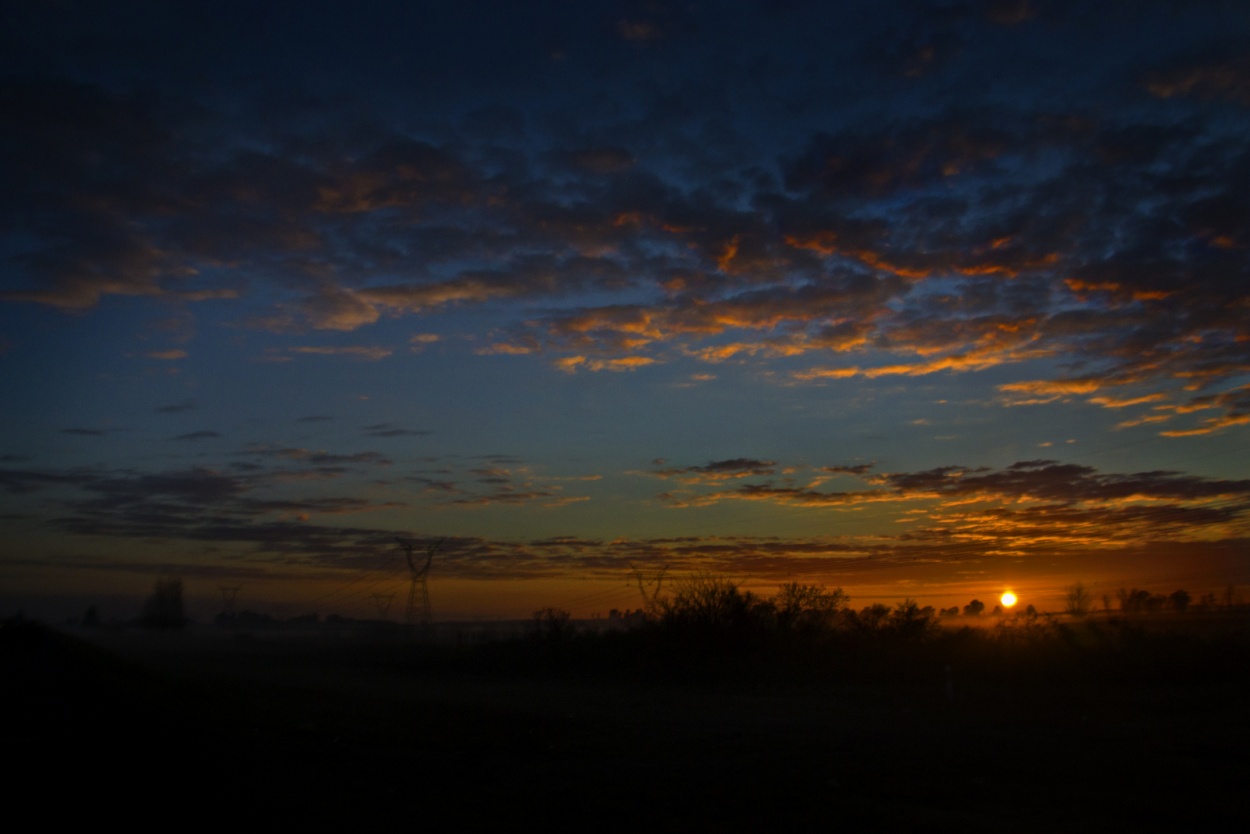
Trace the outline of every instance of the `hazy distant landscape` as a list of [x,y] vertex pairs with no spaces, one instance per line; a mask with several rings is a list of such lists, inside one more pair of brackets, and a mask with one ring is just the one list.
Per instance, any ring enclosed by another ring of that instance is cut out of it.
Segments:
[[[1012,616],[978,628],[894,617],[876,623],[709,620],[671,609],[641,628],[593,634],[543,611],[519,637],[492,640],[433,639],[433,631],[343,623],[247,630],[203,626],[179,630],[104,628],[56,630],[11,618],[3,626],[3,660],[14,715],[43,729],[13,751],[27,780],[57,779],[107,805],[137,807],[159,800],[183,815],[228,821],[256,816],[283,820],[429,824],[462,829],[533,822],[561,830],[826,830],[864,825],[974,831],[1217,829],[1241,819],[1250,735],[1243,709],[1250,692],[1250,614],[1240,609],[1070,618]],[[732,596],[721,596],[719,615],[733,609]]]

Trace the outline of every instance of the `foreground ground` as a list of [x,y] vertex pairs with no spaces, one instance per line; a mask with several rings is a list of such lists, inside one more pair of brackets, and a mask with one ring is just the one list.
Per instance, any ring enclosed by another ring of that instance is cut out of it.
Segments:
[[41,819],[124,820],[137,825],[183,826],[193,821],[310,823],[470,830],[538,824],[556,830],[715,830],[824,831],[903,826],[912,831],[1221,830],[1245,819],[1244,788],[1250,773],[1246,654],[1221,648],[1228,670],[1126,677],[970,670],[938,649],[900,653],[897,674],[775,674],[751,662],[692,656],[684,675],[671,655],[649,670],[634,651],[621,667],[585,661],[585,653],[617,651],[588,644],[573,651],[525,642],[449,653],[403,641],[368,639],[361,635],[234,635],[206,630],[164,634],[129,631],[64,632],[6,622],[2,670],[12,736],[7,759],[19,764],[15,801],[37,805],[47,786],[57,789]]

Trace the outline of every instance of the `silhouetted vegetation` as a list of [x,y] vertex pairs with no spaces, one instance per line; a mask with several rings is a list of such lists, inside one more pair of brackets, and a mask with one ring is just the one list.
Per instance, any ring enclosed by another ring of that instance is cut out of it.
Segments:
[[187,622],[183,604],[182,583],[180,578],[157,578],[153,595],[145,603],[141,619],[142,624],[148,628],[165,630],[182,629]]
[[[498,804],[572,829],[611,806],[617,828],[665,830],[824,830],[835,817],[855,829],[888,824],[903,830],[993,830],[1004,808],[1031,808],[1009,826],[1016,831],[1052,831],[1076,817],[1106,830],[1180,828],[1199,804],[1208,827],[1236,830],[1249,736],[1240,720],[1250,685],[1246,611],[1222,607],[1184,612],[1174,603],[1160,615],[1063,617],[1023,613],[937,623],[936,612],[912,600],[854,608],[841,590],[791,583],[766,596],[723,578],[704,576],[671,585],[656,616],[633,627],[575,622],[562,608],[541,608],[515,636],[482,642],[414,638],[409,628],[384,633],[328,616],[316,627],[258,629],[247,641],[222,629],[200,629],[167,641],[107,627],[81,631],[95,643],[123,650],[138,663],[128,672],[102,652],[17,620],[0,630],[0,671],[26,689],[17,712],[55,734],[43,761],[45,772],[71,748],[138,750],[138,768],[92,777],[109,796],[138,782],[188,803],[223,791],[252,791],[250,800],[318,824],[409,795],[414,773],[426,817],[478,829]],[[1144,786],[1175,801],[1132,812]],[[168,767],[171,737],[200,753]],[[40,754],[27,744],[18,760]]]
[[1093,599],[1091,593],[1083,583],[1077,582],[1067,588],[1065,595],[1065,613],[1075,616],[1086,616],[1090,611]]
[[[524,675],[563,672],[624,678],[733,681],[766,680],[912,683],[941,689],[948,666],[960,687],[974,681],[1015,681],[1036,686],[1066,685],[1076,681],[1127,682],[1220,680],[1228,675],[1227,657],[1250,655],[1244,634],[1186,627],[1175,614],[1186,610],[1184,595],[1150,595],[1166,602],[1168,617],[1089,617],[1092,596],[1083,588],[1068,589],[1086,616],[1074,619],[1039,613],[1031,606],[987,621],[981,616],[985,606],[975,599],[962,609],[970,624],[959,626],[958,609],[939,611],[907,598],[894,605],[875,603],[855,609],[842,589],[799,583],[783,584],[771,597],[744,588],[740,582],[714,575],[698,575],[670,584],[667,594],[655,598],[654,615],[638,627],[600,631],[582,629],[558,608],[536,611],[530,633],[544,639],[530,643],[532,650],[505,640],[446,654],[430,646],[426,662],[450,662],[458,668],[508,669]],[[1126,591],[1130,604],[1142,594]]]
[[532,635],[540,639],[553,640],[567,639],[573,635],[575,630],[570,621],[572,615],[568,611],[551,607],[538,610],[534,613],[532,621]]
[[93,605],[88,607],[81,621],[82,628],[93,628],[101,626],[101,620],[96,606]]

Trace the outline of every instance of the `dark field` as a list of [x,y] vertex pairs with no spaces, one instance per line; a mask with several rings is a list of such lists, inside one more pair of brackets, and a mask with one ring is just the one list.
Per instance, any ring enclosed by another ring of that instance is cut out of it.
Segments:
[[1237,629],[1094,622],[1023,629],[946,630],[917,639],[856,636],[817,644],[681,639],[655,632],[525,639],[485,645],[447,646],[346,629],[237,635],[209,629],[167,633],[101,629],[66,633],[11,620],[3,625],[3,677],[6,702],[9,811],[29,806],[41,821],[119,822],[131,828],[179,829],[200,824],[341,825],[432,830],[532,829],[685,831],[700,830],[809,831],[866,830],[1050,831],[1241,830],[1250,780],[1250,650]]

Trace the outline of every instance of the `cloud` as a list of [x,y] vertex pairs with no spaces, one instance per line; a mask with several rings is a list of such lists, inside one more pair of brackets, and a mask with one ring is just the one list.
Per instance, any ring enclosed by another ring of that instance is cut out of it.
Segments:
[[647,473],[665,479],[674,479],[687,484],[714,483],[723,481],[755,476],[771,475],[776,472],[776,463],[771,461],[743,458],[709,462],[707,465],[654,470]]
[[[377,328],[394,318],[474,309],[481,355],[538,355],[561,371],[625,371],[688,359],[765,367],[778,381],[898,378],[1013,371],[1005,385],[1048,382],[1038,360],[1051,359],[1076,381],[1102,380],[1097,406],[1163,394],[1171,404],[1228,383],[1250,370],[1247,295],[1250,154],[1245,150],[1247,60],[1212,6],[1178,9],[1168,52],[1135,51],[1117,63],[1082,53],[1082,30],[1059,5],[1008,1],[817,15],[776,9],[734,22],[657,4],[629,4],[581,38],[585,54],[563,43],[511,78],[506,107],[476,104],[486,62],[471,59],[488,42],[472,37],[456,81],[413,112],[396,77],[372,77],[350,103],[320,95],[304,52],[281,71],[293,91],[278,102],[210,74],[155,72],[150,52],[132,49],[135,82],[101,82],[53,57],[44,72],[0,78],[0,100],[9,130],[1,209],[17,235],[0,303],[37,304],[86,313],[107,297],[209,306],[225,325],[325,335]],[[1154,43],[1154,17],[1130,21],[1104,8],[1091,21]],[[392,349],[377,346],[327,347],[311,341],[303,351],[379,359]],[[1081,395],[1003,388],[1004,402],[1021,405]],[[1000,50],[1029,58],[1001,73]],[[818,103],[879,101],[873,112]],[[558,106],[538,90],[562,90],[572,104]],[[827,59],[810,66],[804,56],[817,45]],[[265,353],[272,362],[289,360],[297,350]],[[174,362],[175,350],[153,350],[147,356]],[[992,65],[997,81],[991,92],[980,81]],[[1210,426],[1238,425],[1229,411]],[[1132,394],[1105,390],[1133,382]]]
[[[1250,481],[1203,478],[1174,472],[1102,473],[1091,467],[1045,460],[1025,461],[1003,468],[947,466],[912,472],[871,473],[867,465],[816,467],[813,472],[861,477],[864,489],[830,492],[769,482],[769,469],[801,473],[801,469],[743,457],[678,469],[676,477],[695,476],[686,500],[673,498],[673,506],[697,507],[730,499],[847,512],[872,504],[913,521],[899,532],[798,537],[774,536],[696,536],[607,540],[557,536],[521,542],[449,537],[444,575],[461,577],[591,575],[616,576],[624,563],[667,564],[675,570],[727,570],[782,578],[826,572],[843,577],[904,560],[947,562],[1004,554],[1053,558],[1058,547],[1074,554],[1169,543],[1175,553],[1213,541],[1234,541],[1250,533]],[[241,474],[198,468],[160,472],[0,470],[0,488],[15,496],[43,493],[37,503],[18,512],[71,535],[158,538],[171,547],[213,543],[279,559],[269,564],[306,569],[346,557],[381,559],[395,531],[385,527],[344,527],[315,520],[405,509],[413,503],[398,497],[273,494],[271,490],[298,488],[299,481],[282,480],[280,470],[259,470]],[[589,496],[562,495],[557,485],[526,470],[496,463],[464,471],[468,479],[490,480],[488,492],[466,491],[446,480],[428,496],[448,507],[538,506],[554,510],[589,500]],[[264,457],[301,462],[315,462],[320,452],[275,448],[254,451]],[[719,488],[746,471],[765,481]],[[348,456],[359,462],[378,462],[365,454]]]
[[820,471],[835,474],[849,474],[859,476],[863,476],[873,469],[874,464],[858,464],[854,465],[828,466],[820,467]]
[[634,166],[636,160],[628,151],[618,148],[599,148],[576,151],[571,156],[572,164],[598,174],[612,174],[626,171]]
[[388,423],[382,423],[364,427],[363,431],[370,436],[384,438],[389,438],[411,436],[427,436],[433,433],[427,430],[415,430],[394,426]]
[[434,333],[419,333],[412,336],[409,341],[412,346],[411,349],[414,352],[421,352],[427,346],[437,343],[442,340],[441,335]]
[[316,499],[286,500],[260,500],[249,502],[248,510],[260,514],[277,513],[306,520],[315,515],[341,515],[367,513],[406,507],[407,503],[394,501],[388,502],[376,502],[361,498],[320,498]]
[[[944,536],[958,535],[966,552],[985,552],[1001,546],[1033,548],[1040,541],[1066,540],[1096,547],[1123,540],[1192,540],[1213,530],[1230,535],[1250,534],[1250,480],[1204,478],[1176,472],[1102,473],[1091,467],[1049,460],[1021,461],[1005,468],[946,466],[922,471],[871,474],[868,466],[819,468],[817,472],[841,472],[862,478],[866,489],[829,491],[767,480],[724,489],[666,492],[657,497],[672,509],[697,509],[733,500],[852,512],[870,505],[897,505],[908,522],[927,521],[933,527],[920,527],[906,536],[923,535],[925,530],[942,530]],[[718,486],[714,480],[689,479],[686,484]]]
[[179,435],[172,439],[183,441],[196,441],[209,439],[220,438],[221,436],[218,432],[207,430],[202,430]]
[[375,361],[386,358],[393,354],[393,350],[376,346],[298,346],[286,349],[291,353],[299,355],[317,355],[344,356],[366,360]]
[[1164,437],[1185,437],[1211,434],[1232,427],[1250,424],[1250,414],[1241,414],[1239,415],[1227,415],[1206,419],[1202,425],[1196,428],[1180,430],[1167,430],[1159,433]]
[[[67,471],[19,470],[5,468],[0,470],[0,489],[12,495],[25,495],[56,486],[80,486],[93,482],[97,476],[89,470]],[[11,461],[13,456],[6,456]]]
[[1011,143],[1007,133],[979,120],[947,116],[940,120],[872,134],[818,134],[811,139],[807,149],[786,167],[786,187],[794,191],[807,191],[834,199],[857,198],[880,198],[901,190],[922,188],[947,178],[982,171],[1007,150]]
[[1155,393],[1136,397],[1120,398],[1107,396],[1091,397],[1086,401],[1107,408],[1116,409],[1160,401],[1166,396],[1160,393]]
[[161,406],[155,409],[156,413],[171,414],[182,413],[196,409],[196,401],[188,399],[181,402]]
[[116,473],[95,478],[84,485],[86,489],[101,496],[92,507],[134,504],[142,505],[160,499],[169,499],[203,507],[218,505],[242,495],[248,489],[244,481],[211,469],[197,468],[193,469],[135,475]]
[[1144,85],[1150,94],[1159,98],[1192,97],[1229,100],[1245,106],[1250,106],[1250,60],[1244,54],[1237,57],[1210,62],[1193,63],[1165,70],[1158,70],[1148,74]]
[[1061,380],[1035,380],[1007,383],[997,386],[999,390],[1009,395],[1008,405],[1031,405],[1048,403],[1066,399],[1075,396],[1095,393],[1108,386],[1108,381],[1090,378]]
[[294,447],[251,446],[243,454],[265,457],[275,457],[292,461],[305,462],[320,466],[334,466],[348,464],[365,464],[383,466],[390,466],[393,461],[381,453],[372,451],[343,454],[329,453],[323,450],[312,450]]
[[370,303],[358,292],[343,288],[329,287],[316,295],[308,297],[299,303],[298,307],[315,329],[323,330],[352,331],[362,326],[378,321],[380,314],[376,306]]
[[556,359],[553,364],[559,369],[568,373],[573,373],[580,369],[592,371],[609,371],[616,372],[631,371],[658,362],[654,358],[642,356],[629,356],[612,359],[593,359],[582,356],[569,356]]
[[354,163],[330,169],[317,185],[318,196],[313,210],[334,213],[360,213],[395,208],[417,208],[432,202],[459,203],[473,199],[473,190],[471,171],[452,154],[421,141],[395,137]]

